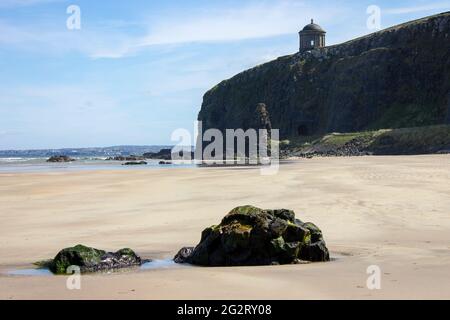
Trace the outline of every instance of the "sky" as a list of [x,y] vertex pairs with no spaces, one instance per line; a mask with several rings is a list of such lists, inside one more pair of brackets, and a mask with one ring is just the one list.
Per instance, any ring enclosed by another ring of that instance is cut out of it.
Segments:
[[[418,18],[450,10],[450,1],[417,0],[413,1],[362,0],[332,1],[285,0],[169,0],[159,1],[137,0],[69,0],[0,0],[0,149],[28,149],[125,145],[172,145],[171,134],[175,129],[184,128],[193,132],[194,124],[201,106],[203,94],[219,82],[251,67],[298,51],[298,31],[313,18],[327,31],[327,45],[335,44],[376,31],[367,27],[369,5],[377,5],[381,10],[381,29]],[[73,28],[77,16],[69,9],[72,4],[80,9],[79,28]]]

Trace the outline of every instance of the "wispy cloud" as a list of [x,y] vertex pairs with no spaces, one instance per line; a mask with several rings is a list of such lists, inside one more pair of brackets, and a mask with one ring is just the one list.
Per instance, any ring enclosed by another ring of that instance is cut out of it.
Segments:
[[37,5],[58,2],[63,2],[66,0],[1,0],[0,3],[0,8],[5,8],[20,7]]
[[5,45],[9,48],[13,47],[33,52],[37,52],[49,54],[64,54],[70,52],[78,52],[92,58],[118,58],[126,55],[132,53],[136,40],[125,33],[118,31],[112,32],[106,28],[99,29],[93,28],[71,31],[66,29],[64,25],[54,28],[43,26],[32,25],[28,26],[18,25],[8,22],[0,20],[0,45]]
[[429,3],[425,5],[420,5],[404,7],[394,8],[383,10],[384,13],[391,14],[406,14],[422,12],[437,10],[446,10],[450,9],[450,1],[445,2]]
[[[84,25],[80,31],[68,31],[62,21],[58,26],[33,21],[28,24],[0,20],[0,45],[53,54],[77,52],[94,59],[116,59],[132,55],[153,46],[181,45],[191,43],[222,42],[239,41],[260,38],[268,38],[297,32],[299,28],[313,17],[322,24],[333,23],[351,14],[352,10],[332,6],[331,10],[329,5],[301,0],[292,0],[276,1],[268,0],[247,2],[227,8],[218,6],[172,11],[150,15],[146,19],[138,21],[117,21],[112,23],[107,21],[98,21],[94,24]],[[450,9],[450,0],[421,5],[384,9],[383,13],[395,15]],[[65,0],[0,0],[0,7],[27,6],[54,2],[61,2]],[[126,26],[131,23],[140,30],[139,34],[129,32]]]
[[[165,15],[155,15],[137,24],[142,30],[142,36],[128,34],[124,28],[112,25],[106,26],[99,21],[99,26],[82,27],[80,31],[70,31],[65,29],[63,25],[56,29],[46,26],[40,27],[35,23],[29,26],[16,24],[12,22],[0,21],[0,44],[12,45],[31,50],[46,50],[50,53],[65,53],[69,51],[77,51],[94,59],[105,58],[120,58],[131,55],[148,47],[166,45],[176,45],[197,42],[219,42],[236,41],[259,38],[264,38],[296,33],[302,24],[306,23],[312,17],[323,23],[331,21],[340,13],[340,9],[322,10],[320,5],[313,6],[307,5],[302,1],[266,1],[262,3],[250,3],[227,9],[220,8],[200,9],[192,10],[189,14],[175,10]],[[53,0],[22,0],[23,4],[41,1],[55,1]]]
[[202,11],[193,11],[188,14],[179,12],[151,22],[149,29],[149,33],[140,44],[141,46],[168,44],[174,44],[194,42],[231,41],[270,37],[297,32],[302,23],[306,23],[312,16],[322,22],[331,20],[340,10],[336,9],[321,10],[319,6],[311,6],[302,1],[277,1],[248,4],[237,8]]

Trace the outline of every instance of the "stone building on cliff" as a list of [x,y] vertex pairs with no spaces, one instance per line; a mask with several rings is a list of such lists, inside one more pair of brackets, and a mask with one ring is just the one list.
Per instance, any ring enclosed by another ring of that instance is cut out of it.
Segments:
[[315,24],[313,19],[311,19],[311,23],[307,25],[299,32],[300,40],[300,52],[311,50],[317,48],[325,47],[325,41],[326,31],[321,28],[318,24]]

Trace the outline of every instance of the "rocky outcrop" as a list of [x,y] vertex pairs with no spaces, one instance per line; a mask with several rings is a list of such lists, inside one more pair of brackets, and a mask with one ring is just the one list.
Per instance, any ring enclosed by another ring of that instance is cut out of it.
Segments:
[[270,132],[272,128],[272,126],[269,113],[267,107],[264,103],[259,103],[256,107],[255,114],[255,120],[252,124],[251,127],[257,129],[265,129]]
[[75,159],[68,157],[70,156],[61,155],[59,156],[53,156],[48,159],[47,162],[52,163],[61,163],[72,162],[76,161]]
[[145,161],[130,161],[132,162],[127,162],[122,165],[127,166],[133,166],[141,165],[145,165],[149,164]]
[[172,158],[172,149],[161,149],[159,152],[155,153],[145,153],[143,156],[147,159],[167,160],[171,160]]
[[450,13],[448,12],[393,27],[338,45],[286,56],[246,71],[220,83],[205,94],[198,120],[203,121],[203,129],[216,128],[220,130],[255,127],[255,106],[264,102],[266,111],[270,116],[271,127],[280,129],[281,139],[335,132],[352,132],[372,129],[410,127],[450,123]]
[[[161,160],[165,161],[169,161],[175,158],[176,158],[180,159],[184,157],[188,158],[190,155],[190,159],[194,159],[194,152],[189,152],[185,153],[185,151],[180,151],[177,155],[176,153],[172,153],[172,149],[161,149],[159,152],[155,153],[145,153],[143,156],[147,159]],[[173,156],[176,155],[176,157]]]
[[140,161],[146,159],[142,156],[139,156],[131,155],[129,156],[120,156],[110,157],[105,160],[107,161]]
[[300,141],[286,141],[281,144],[281,150],[280,154],[281,158],[300,157],[306,158],[321,157],[352,156],[379,155],[403,155],[426,154],[444,153],[450,149],[450,125],[437,125],[420,127],[370,131],[343,134],[339,133],[328,134],[320,137],[313,137],[301,139]]
[[265,210],[250,206],[242,206],[234,209],[224,217],[220,225],[215,226],[205,229],[202,233],[200,242],[195,248],[191,247],[182,248],[173,259],[178,263],[187,263],[204,266],[237,266],[283,264],[301,263],[303,261],[317,262],[322,261],[329,261],[330,257],[321,230],[312,223],[304,223],[296,218],[293,211],[284,209],[276,210]]
[[61,250],[55,257],[54,259],[46,263],[46,264],[51,271],[56,274],[66,274],[67,268],[71,266],[76,266],[80,267],[80,271],[84,273],[102,271],[108,271],[123,268],[138,266],[148,261],[142,260],[133,250],[126,248],[113,253],[81,245],[77,245],[77,246]]

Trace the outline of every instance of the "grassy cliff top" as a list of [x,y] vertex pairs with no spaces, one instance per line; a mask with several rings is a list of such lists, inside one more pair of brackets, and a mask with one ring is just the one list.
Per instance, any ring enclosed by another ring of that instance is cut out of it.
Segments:
[[351,151],[379,155],[425,154],[438,153],[450,153],[450,125],[438,125],[431,126],[395,129],[387,129],[371,131],[348,133],[333,133],[320,136],[301,137],[289,140],[285,140],[281,142],[281,148],[287,156],[298,155],[324,155],[338,153],[335,155],[356,155],[354,154],[345,154],[345,151],[352,147]]

